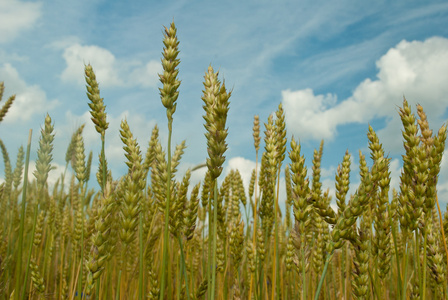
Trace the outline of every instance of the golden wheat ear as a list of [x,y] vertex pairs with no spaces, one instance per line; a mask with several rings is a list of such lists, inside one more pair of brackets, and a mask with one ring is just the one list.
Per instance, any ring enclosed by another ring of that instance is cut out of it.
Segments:
[[91,110],[90,112],[92,117],[91,120],[95,124],[95,128],[99,134],[104,138],[105,132],[109,124],[106,120],[107,115],[105,111],[104,99],[100,97],[99,85],[96,79],[96,76],[93,69],[90,64],[85,67],[85,76],[87,92],[87,96],[91,102],[88,104]]
[[[0,111],[0,122],[1,122],[12,105],[16,97],[15,95],[11,95],[2,107]],[[4,91],[4,82],[0,82],[0,102],[1,102]]]

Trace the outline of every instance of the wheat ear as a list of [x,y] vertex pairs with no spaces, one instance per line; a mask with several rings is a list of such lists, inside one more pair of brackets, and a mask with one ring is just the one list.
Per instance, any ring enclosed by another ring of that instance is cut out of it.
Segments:
[[220,176],[225,158],[224,154],[227,148],[226,140],[227,134],[226,121],[229,108],[229,99],[232,93],[227,91],[225,85],[218,80],[218,72],[214,72],[213,68],[210,65],[204,77],[204,85],[205,89],[202,98],[204,105],[203,107],[206,113],[204,117],[206,122],[204,126],[207,131],[205,135],[207,139],[208,157],[206,162],[214,187],[214,203],[213,232],[212,230],[213,244],[212,273],[211,286],[209,284],[209,299],[213,299],[215,294],[216,266],[216,243],[217,221],[217,203],[218,199],[217,183],[216,179]]
[[[11,95],[2,107],[0,111],[0,122],[3,120],[6,114],[12,105],[16,97],[15,95]],[[1,102],[4,91],[4,82],[0,82],[0,102]]]

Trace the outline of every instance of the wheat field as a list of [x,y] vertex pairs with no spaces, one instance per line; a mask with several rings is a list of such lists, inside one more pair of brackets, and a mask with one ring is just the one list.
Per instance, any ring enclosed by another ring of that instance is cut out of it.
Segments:
[[[85,65],[87,99],[92,121],[101,139],[98,170],[91,170],[93,154],[84,147],[83,124],[73,134],[65,154],[66,170],[54,186],[48,186],[47,179],[52,167],[53,150],[53,142],[55,135],[51,117],[46,115],[39,137],[36,168],[32,182],[27,180],[31,142],[31,130],[26,148],[20,147],[14,167],[0,135],[5,180],[0,187],[0,299],[404,299],[447,299],[447,250],[445,233],[448,229],[448,214],[442,215],[437,196],[437,183],[447,132],[445,124],[436,132],[430,129],[423,107],[418,104],[414,113],[405,98],[399,110],[405,152],[398,190],[390,188],[390,160],[372,126],[367,128],[371,162],[369,167],[365,154],[359,152],[359,172],[361,181],[354,194],[350,195],[351,154],[347,151],[342,158],[335,175],[336,195],[322,189],[320,163],[325,150],[323,140],[311,159],[312,167],[308,171],[299,141],[288,137],[282,104],[265,122],[263,128],[256,114],[253,125],[254,156],[257,163],[246,191],[238,169],[223,177],[228,129],[226,123],[232,93],[210,65],[205,73],[203,84],[204,131],[208,156],[205,164],[178,175],[178,168],[186,147],[184,142],[171,146],[172,124],[179,94],[179,45],[174,24],[164,29],[160,99],[166,110],[168,130],[167,146],[160,143],[158,124],[154,127],[148,145],[139,145],[126,120],[121,121],[119,134],[125,154],[123,158],[128,170],[124,176],[115,179],[108,168],[105,148],[108,125],[105,100],[101,97],[93,66]],[[207,168],[206,175],[199,184],[192,186],[189,179],[196,168]],[[1,106],[0,123],[14,102],[15,96],[10,96]],[[286,199],[279,199],[280,178],[283,174],[286,184]],[[95,179],[98,183],[99,190],[89,188]],[[278,203],[284,201],[287,207],[282,212]],[[0,101],[3,97],[4,85],[0,84]],[[264,149],[259,150],[263,137]],[[336,206],[330,205],[335,198]]]

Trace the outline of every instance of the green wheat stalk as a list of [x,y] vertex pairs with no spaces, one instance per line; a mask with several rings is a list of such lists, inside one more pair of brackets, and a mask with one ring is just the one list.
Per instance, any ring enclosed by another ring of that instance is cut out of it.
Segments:
[[162,62],[163,74],[158,74],[163,87],[159,89],[162,103],[166,109],[166,111],[168,122],[168,143],[167,150],[168,154],[167,167],[166,197],[165,206],[165,217],[162,268],[162,274],[160,292],[160,299],[163,299],[165,294],[166,276],[166,271],[169,255],[169,219],[171,200],[171,164],[172,160],[171,155],[171,144],[173,115],[177,106],[176,101],[179,94],[178,89],[180,85],[180,82],[177,78],[179,72],[177,68],[180,62],[180,61],[177,57],[179,53],[178,47],[179,43],[176,36],[177,30],[173,21],[169,28],[165,27],[164,40],[164,48]]

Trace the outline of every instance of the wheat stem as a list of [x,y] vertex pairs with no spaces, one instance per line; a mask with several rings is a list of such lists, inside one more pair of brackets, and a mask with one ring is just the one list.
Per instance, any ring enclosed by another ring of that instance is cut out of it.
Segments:
[[215,178],[214,183],[214,197],[213,201],[214,205],[213,210],[213,229],[212,233],[213,241],[212,255],[213,253],[212,261],[212,282],[211,289],[209,294],[209,298],[210,300],[215,299],[215,293],[216,271],[216,253],[217,235],[216,237],[217,231],[217,218],[218,204],[217,206],[218,198],[218,190],[217,181]]
[[163,254],[162,263],[162,273],[160,293],[161,300],[165,292],[165,284],[166,280],[165,275],[168,261],[169,253],[168,249],[169,247],[169,214],[171,198],[171,144],[172,124],[172,120],[168,120],[168,126],[169,130],[168,137],[168,141],[167,156],[168,154],[167,168],[168,176],[167,174],[166,191],[165,214],[164,218],[165,222],[164,233]]
[[334,254],[334,248],[327,256],[323,270],[320,280],[317,287],[315,295],[314,300],[318,300],[322,288],[326,273],[327,273],[328,266]]
[[[30,152],[32,135],[32,131],[30,128],[27,146],[26,158],[25,163],[24,177],[22,191],[21,217],[20,221],[19,236],[19,242],[17,258],[17,264],[15,278],[16,276],[16,281],[15,286],[18,287],[20,286],[20,280],[21,276],[20,276],[22,268],[22,257],[23,239],[25,218],[26,198],[27,194],[28,174],[30,156]],[[16,292],[15,295],[16,299],[20,299],[20,292]],[[28,274],[28,265],[26,271]],[[25,278],[26,283],[27,278]],[[24,298],[24,292],[23,295]]]

